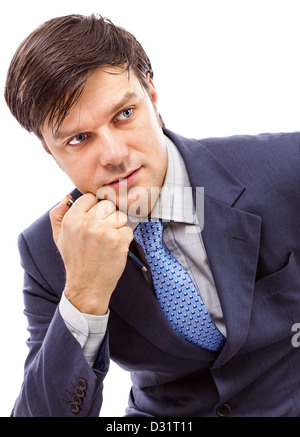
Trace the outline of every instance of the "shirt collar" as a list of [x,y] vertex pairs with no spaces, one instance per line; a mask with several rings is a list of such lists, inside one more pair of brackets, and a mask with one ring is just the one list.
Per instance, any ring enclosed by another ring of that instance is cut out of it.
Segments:
[[197,218],[193,202],[192,189],[183,159],[175,145],[167,136],[166,138],[166,142],[168,158],[168,163],[167,170],[164,182],[157,200],[151,212],[151,218],[154,219],[159,218],[166,221],[173,221],[191,224],[197,223]]

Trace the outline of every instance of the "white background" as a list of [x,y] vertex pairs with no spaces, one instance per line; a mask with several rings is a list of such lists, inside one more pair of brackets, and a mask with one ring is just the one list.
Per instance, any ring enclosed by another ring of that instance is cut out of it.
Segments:
[[[10,60],[20,42],[35,28],[52,17],[74,13],[87,14],[98,12],[131,31],[143,45],[153,64],[154,78],[160,101],[160,110],[168,128],[182,135],[199,138],[212,136],[300,130],[300,0],[154,0],[150,1],[134,0],[66,0],[54,3],[35,0],[1,2],[1,36],[1,90],[4,86],[6,73]],[[23,377],[23,365],[27,350],[25,343],[27,338],[26,321],[23,315],[22,286],[22,275],[16,241],[19,233],[40,215],[72,189],[72,185],[42,148],[36,138],[20,128],[7,109],[1,91],[0,110],[1,133],[0,137],[1,217],[1,246],[0,363],[1,386],[0,407],[0,416],[8,416],[19,391]],[[128,375],[113,365],[105,382],[104,403],[101,416],[122,416],[126,407],[130,383]]]

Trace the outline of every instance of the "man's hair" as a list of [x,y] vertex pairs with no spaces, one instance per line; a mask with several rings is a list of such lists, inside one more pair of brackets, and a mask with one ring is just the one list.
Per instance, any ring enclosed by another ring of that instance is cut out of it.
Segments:
[[153,73],[150,61],[143,48],[132,34],[99,15],[94,14],[90,16],[70,15],[52,19],[43,24],[35,30],[21,43],[12,60],[8,71],[5,89],[5,99],[13,115],[24,128],[42,138],[41,128],[48,117],[49,125],[56,131],[61,125],[71,108],[79,99],[89,76],[98,68],[105,65],[125,67],[124,71],[133,70],[142,85],[148,92],[150,86],[146,77],[148,72],[153,79]]

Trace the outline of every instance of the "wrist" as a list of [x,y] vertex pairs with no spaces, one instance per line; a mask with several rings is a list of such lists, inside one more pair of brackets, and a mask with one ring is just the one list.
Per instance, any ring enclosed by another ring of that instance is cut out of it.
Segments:
[[64,293],[66,297],[73,306],[81,313],[90,315],[101,316],[106,315],[108,311],[109,303],[110,298],[99,296],[99,290],[97,290],[97,293],[90,290],[88,292],[85,290],[76,290],[73,288],[65,287]]

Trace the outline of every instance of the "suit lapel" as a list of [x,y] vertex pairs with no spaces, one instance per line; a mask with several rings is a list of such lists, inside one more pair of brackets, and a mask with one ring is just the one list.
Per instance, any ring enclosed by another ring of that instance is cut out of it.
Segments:
[[251,316],[253,292],[257,266],[259,248],[261,221],[259,217],[230,207],[208,198],[205,202],[205,221],[202,235],[209,262],[222,308],[224,320],[227,331],[227,342],[214,365],[218,366],[225,363],[240,349],[246,339]]

